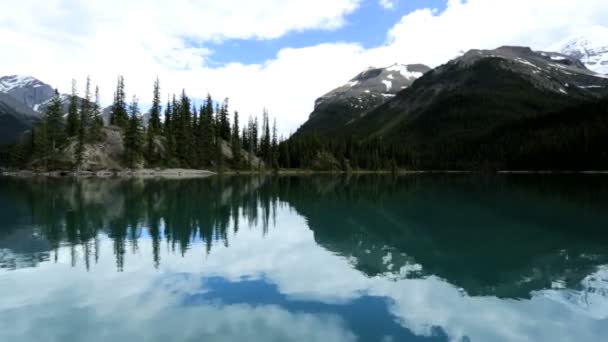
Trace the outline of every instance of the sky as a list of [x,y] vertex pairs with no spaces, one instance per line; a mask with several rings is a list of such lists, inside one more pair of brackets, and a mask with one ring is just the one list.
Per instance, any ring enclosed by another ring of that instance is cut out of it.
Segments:
[[231,109],[239,111],[242,123],[249,115],[261,116],[264,107],[276,118],[279,130],[284,136],[294,131],[305,121],[313,109],[315,99],[344,83],[369,66],[383,67],[396,63],[423,63],[433,67],[443,64],[463,51],[475,48],[489,49],[504,45],[519,45],[543,49],[597,26],[608,27],[608,0],[256,0],[106,0],[102,1],[52,0],[0,0],[0,75],[31,75],[65,92],[70,90],[72,77],[82,86],[87,76],[100,87],[102,104],[109,106],[118,75],[124,75],[128,96],[137,96],[143,108],[151,102],[153,81],[159,76],[164,96],[184,90],[195,99],[202,99],[208,92],[216,99],[230,98]]

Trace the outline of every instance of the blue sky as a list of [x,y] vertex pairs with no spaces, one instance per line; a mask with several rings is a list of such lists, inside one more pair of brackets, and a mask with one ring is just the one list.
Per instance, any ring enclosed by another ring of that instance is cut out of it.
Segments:
[[[361,44],[365,48],[373,48],[383,45],[386,41],[387,32],[405,15],[418,9],[431,8],[443,11],[446,6],[446,2],[442,0],[398,0],[393,3],[393,8],[389,9],[382,7],[378,0],[365,0],[357,10],[345,17],[346,21],[345,25],[337,29],[330,30],[318,29],[288,33],[280,38],[264,40],[256,39],[231,39],[204,45],[213,51],[207,62],[210,66],[218,67],[228,63],[235,62],[247,64],[259,64],[274,58],[282,48],[300,48],[328,43],[343,42],[353,42]],[[190,43],[194,46],[201,46],[196,44]]]

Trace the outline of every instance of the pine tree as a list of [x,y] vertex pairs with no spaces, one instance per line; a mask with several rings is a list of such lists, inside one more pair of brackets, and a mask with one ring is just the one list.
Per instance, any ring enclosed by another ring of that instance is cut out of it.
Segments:
[[85,98],[81,102],[78,136],[76,151],[76,164],[79,169],[81,167],[84,159],[84,153],[86,141],[85,140],[87,135],[90,122],[91,112],[91,100],[90,83],[90,79],[88,76],[87,78],[85,90]]
[[231,131],[229,117],[228,101],[229,102],[228,98],[226,98],[223,103],[220,110],[219,114],[220,138],[226,141],[230,141]]
[[138,105],[137,98],[134,96],[129,108],[129,113],[130,115],[127,128],[124,134],[126,162],[130,168],[135,168],[139,164],[143,156],[144,140],[143,126]]
[[101,111],[99,88],[100,87],[96,86],[95,93],[95,101],[92,105],[93,107],[92,112],[92,116],[89,135],[91,141],[96,142],[100,142],[103,138],[103,131],[104,123]]
[[160,95],[160,83],[158,77],[154,84],[153,96],[153,100],[152,105],[150,112],[150,119],[148,125],[148,130],[151,131],[154,136],[161,134],[162,125],[160,117],[161,109],[162,111],[160,100],[161,102]]
[[205,104],[202,106],[199,120],[200,122],[199,129],[200,144],[197,146],[200,152],[200,165],[204,167],[211,166],[216,159],[215,156],[215,136],[213,110],[213,101],[211,95],[208,93]]
[[179,104],[177,107],[177,134],[176,141],[180,141],[177,145],[177,156],[179,159],[181,165],[186,166],[190,166],[194,158],[193,155],[193,142],[191,116],[190,107],[191,109],[190,101],[184,90],[182,93]]
[[156,167],[160,162],[160,157],[155,147],[155,139],[162,134],[162,124],[160,118],[161,106],[160,101],[160,85],[158,77],[154,84],[152,108],[151,106],[150,117],[146,134],[146,158],[149,164]]
[[256,116],[252,123],[251,130],[251,136],[250,140],[252,144],[253,153],[257,155],[260,153],[259,144],[259,134],[258,129],[259,131],[258,117]]
[[72,93],[71,93],[67,119],[67,135],[70,137],[74,137],[78,135],[79,129],[78,105],[77,90],[76,81],[72,79]]
[[220,104],[216,105],[214,125],[215,132],[214,150],[214,154],[217,171],[222,171],[224,158],[222,151],[222,135],[221,137],[222,127],[221,110],[219,105]]
[[117,126],[123,129],[123,131],[127,127],[129,119],[129,114],[127,113],[126,96],[125,91],[124,80],[123,76],[119,76],[118,81],[117,87],[116,91],[114,95],[114,101],[111,109],[110,124]]
[[233,167],[237,170],[241,168],[242,164],[241,155],[241,144],[239,134],[240,134],[239,123],[238,112],[234,111],[234,121],[232,126],[231,147],[233,158]]
[[263,125],[262,129],[263,131],[261,140],[260,145],[261,155],[267,167],[271,167],[272,165],[271,139],[270,132],[268,113],[266,108],[263,113]]
[[164,162],[165,166],[173,166],[173,162],[175,157],[175,146],[173,130],[174,125],[173,110],[172,104],[168,98],[167,104],[165,110],[165,122],[163,128],[163,133],[165,140],[166,144],[165,151],[165,158]]
[[273,124],[272,134],[271,149],[271,165],[273,169],[278,170],[279,168],[279,160],[278,162],[279,156],[277,130],[276,122],[276,118],[275,117]]
[[65,142],[65,128],[63,122],[63,106],[61,98],[58,91],[55,89],[55,94],[50,103],[47,109],[45,117],[48,138],[49,140],[51,157],[54,157],[57,151]]

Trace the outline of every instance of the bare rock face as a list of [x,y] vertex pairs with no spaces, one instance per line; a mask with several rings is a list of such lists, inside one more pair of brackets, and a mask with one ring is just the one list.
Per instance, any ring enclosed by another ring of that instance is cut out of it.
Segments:
[[[118,127],[105,127],[103,131],[104,138],[101,142],[92,144],[86,144],[83,155],[83,161],[81,169],[94,172],[102,170],[118,170],[122,169],[122,159],[124,152],[124,147],[122,133]],[[77,144],[75,140],[67,146],[63,152],[63,158],[64,163],[74,165],[76,161],[74,159]]]

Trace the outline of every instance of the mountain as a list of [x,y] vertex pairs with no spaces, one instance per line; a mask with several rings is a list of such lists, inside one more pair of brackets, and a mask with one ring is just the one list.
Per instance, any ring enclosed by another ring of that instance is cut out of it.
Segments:
[[580,60],[558,53],[532,51],[530,48],[505,46],[494,50],[473,50],[427,73],[387,102],[369,112],[351,125],[341,125],[341,135],[355,137],[355,141],[369,142],[373,146],[379,146],[375,139],[382,139],[383,144],[392,147],[390,154],[402,165],[417,169],[584,169],[595,168],[608,169],[608,149],[604,140],[608,130],[608,100],[600,100],[608,95],[608,77],[591,72]]
[[38,123],[40,119],[40,115],[11,96],[5,93],[0,92],[0,145],[3,144],[12,143],[18,140],[22,133],[30,129],[34,124]]
[[600,27],[595,27],[582,34],[570,37],[550,48],[551,51],[558,51],[565,55],[581,60],[589,69],[599,73],[608,75],[608,28]]
[[40,105],[50,100],[54,94],[54,89],[49,85],[31,76],[26,76],[13,75],[9,76],[0,77],[0,92],[8,94],[24,105],[36,111]]
[[303,134],[312,132],[327,133],[340,130],[342,126],[351,124],[363,117],[370,111],[382,104],[402,90],[408,87],[431,68],[420,64],[407,65],[396,64],[386,68],[370,68],[360,73],[344,85],[333,90],[317,99],[315,103],[315,109],[310,115],[309,120],[299,129],[297,134]]

